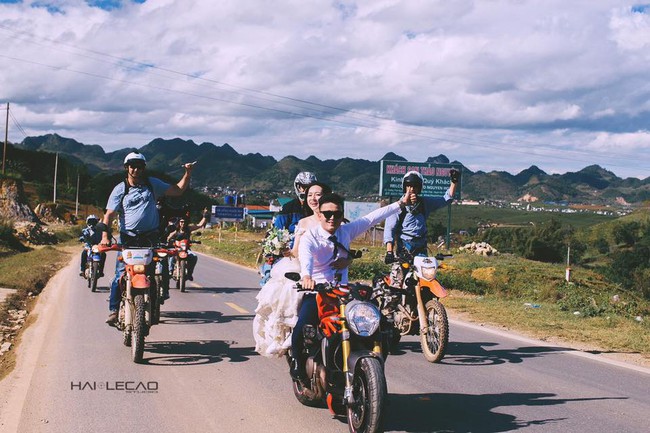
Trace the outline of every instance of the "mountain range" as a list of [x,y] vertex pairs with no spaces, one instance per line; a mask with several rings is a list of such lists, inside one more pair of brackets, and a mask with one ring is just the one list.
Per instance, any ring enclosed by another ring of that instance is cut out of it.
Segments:
[[[100,145],[89,145],[54,134],[26,138],[15,147],[33,151],[58,152],[73,164],[84,164],[90,175],[102,172],[121,171],[124,157],[130,152],[137,150],[146,156],[149,168],[175,176],[181,173],[180,165],[184,162],[198,161],[193,173],[193,186],[222,187],[251,191],[291,191],[294,177],[300,171],[311,171],[317,174],[319,180],[330,184],[334,190],[344,192],[347,198],[377,197],[381,160],[408,161],[405,157],[389,152],[379,161],[347,158],[322,160],[313,155],[303,160],[289,155],[279,160],[259,153],[240,154],[227,143],[220,146],[209,143],[196,144],[192,140],[156,138],[141,148],[125,148],[106,153]],[[562,174],[548,174],[534,165],[514,175],[503,171],[472,171],[463,166],[462,177],[462,197],[470,200],[545,201],[608,205],[628,203],[633,204],[650,199],[650,177],[643,180],[632,178],[623,179],[597,165],[590,165],[577,172],[569,172]],[[429,158],[424,162],[441,163],[451,163],[444,154]],[[451,162],[462,165],[460,161]]]

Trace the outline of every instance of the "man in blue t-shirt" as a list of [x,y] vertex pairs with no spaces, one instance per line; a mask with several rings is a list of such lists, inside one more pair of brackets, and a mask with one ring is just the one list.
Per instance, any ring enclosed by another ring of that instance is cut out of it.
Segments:
[[[115,217],[119,215],[120,238],[119,242],[123,244],[136,243],[150,245],[156,245],[159,241],[159,215],[156,205],[157,199],[163,196],[181,196],[189,185],[193,163],[184,164],[185,173],[177,184],[168,184],[159,179],[146,176],[146,161],[145,156],[137,152],[131,152],[125,157],[124,164],[126,175],[126,180],[115,186],[109,197],[106,207],[106,212],[103,218],[103,230],[101,244],[106,246],[110,245],[110,228]],[[118,287],[120,277],[124,270],[124,263],[120,260],[118,255],[115,277],[111,285],[111,291],[109,305],[110,314],[106,322],[111,326],[117,321],[120,298]]]
[[445,206],[452,201],[460,175],[460,171],[451,168],[450,173],[451,184],[443,197],[424,197],[420,195],[423,187],[423,177],[418,171],[411,171],[405,174],[402,180],[402,187],[408,202],[405,209],[400,213],[386,219],[383,239],[387,250],[385,258],[386,265],[395,261],[395,253],[399,254],[402,249],[414,256],[421,255],[427,255],[427,228],[426,221],[429,215],[434,211]]

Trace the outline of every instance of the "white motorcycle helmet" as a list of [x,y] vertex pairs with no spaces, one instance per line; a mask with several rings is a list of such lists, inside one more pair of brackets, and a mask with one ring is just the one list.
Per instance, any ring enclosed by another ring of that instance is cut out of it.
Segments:
[[87,226],[92,227],[93,227],[97,224],[99,220],[97,216],[93,214],[91,214],[86,218],[86,222]]
[[124,164],[126,167],[129,163],[139,161],[143,162],[146,166],[146,159],[143,154],[142,154],[138,152],[131,152],[125,157],[124,162]]
[[418,188],[421,193],[424,181],[422,176],[419,172],[415,171],[409,171],[403,176],[402,183],[402,188],[403,192],[406,192],[406,186],[409,185]]
[[[306,171],[304,172],[299,172],[294,181],[294,187],[296,194],[300,199],[304,201],[305,197],[304,189],[310,184],[317,181],[315,174],[311,172]],[[300,191],[299,187],[302,187],[303,191]]]

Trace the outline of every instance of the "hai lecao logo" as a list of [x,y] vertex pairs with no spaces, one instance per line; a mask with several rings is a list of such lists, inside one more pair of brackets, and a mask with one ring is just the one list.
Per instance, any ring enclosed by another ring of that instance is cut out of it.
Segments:
[[159,385],[157,381],[137,382],[139,381],[70,381],[70,389],[73,391],[120,391],[128,393],[157,393],[159,389]]

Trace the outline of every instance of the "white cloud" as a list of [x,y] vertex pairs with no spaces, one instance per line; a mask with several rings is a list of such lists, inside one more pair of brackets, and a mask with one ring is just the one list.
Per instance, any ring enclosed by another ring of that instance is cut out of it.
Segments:
[[[78,0],[57,1],[59,13],[31,7],[28,0],[18,4],[0,4],[0,58],[5,66],[0,77],[0,87],[12,105],[12,112],[30,136],[56,132],[110,150],[127,145],[139,147],[158,137],[171,138],[178,136],[200,142],[229,143],[241,153],[258,152],[280,158],[289,154],[327,159],[347,156],[376,160],[391,151],[418,162],[441,153],[474,169],[518,171],[534,164],[545,170],[578,170],[588,164],[600,164],[620,175],[646,176],[649,166],[647,131],[650,109],[649,55],[650,21],[648,13],[622,1],[497,0],[493,1],[369,0],[357,1],[149,0],[144,3],[122,2],[123,7],[107,11]],[[24,136],[10,127],[10,140],[19,142]]]

